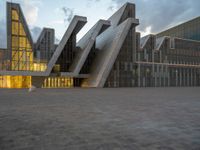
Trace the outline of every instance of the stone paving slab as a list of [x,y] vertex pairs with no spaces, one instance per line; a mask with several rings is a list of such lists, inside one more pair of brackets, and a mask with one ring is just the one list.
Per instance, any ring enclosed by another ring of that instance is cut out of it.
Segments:
[[0,150],[91,150],[180,150],[200,150],[200,88],[196,87],[192,88],[137,88],[97,89],[38,89],[34,92],[29,93],[28,90],[12,90],[0,89]]

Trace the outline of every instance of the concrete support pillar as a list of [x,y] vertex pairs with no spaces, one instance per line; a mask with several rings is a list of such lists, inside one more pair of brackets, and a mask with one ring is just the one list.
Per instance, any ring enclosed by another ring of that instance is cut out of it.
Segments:
[[138,63],[138,87],[141,87],[140,79],[141,73],[140,63],[139,65]]
[[187,86],[191,85],[189,83],[189,69],[187,69]]
[[162,73],[161,69],[162,71],[161,67],[162,69],[162,65],[158,65],[158,69],[159,81],[159,87],[161,87],[161,85],[162,79],[161,81],[162,77]]
[[183,70],[184,69],[180,68],[179,73],[179,81],[180,81],[179,85],[182,86],[182,74]]
[[176,84],[176,88],[178,85],[178,72],[179,74],[177,67],[175,70],[175,76]]
[[151,84],[153,85],[150,85],[155,87],[155,65],[153,63],[152,68],[152,79],[153,79]]
[[196,71],[198,70],[194,69],[194,86],[197,86],[197,79],[196,81],[197,76],[195,75],[197,75]]
[[183,81],[185,87],[186,85],[186,69],[184,67],[183,72]]
[[156,65],[156,69],[155,82],[156,87],[160,86],[159,85],[159,65]]
[[200,86],[200,69],[199,70],[198,68],[197,73],[198,71],[196,80],[197,82],[197,86]]
[[166,87],[166,79],[167,75],[166,77],[167,70],[167,66],[165,64],[164,69],[164,79],[163,83],[164,81],[163,86]]
[[164,80],[164,65],[162,63],[161,68],[161,86],[164,86],[164,82],[163,84]]
[[193,68],[191,68],[191,86],[194,86],[193,77]]
[[168,88],[170,85],[170,79],[171,81],[170,76],[170,69],[168,67],[168,74],[167,72],[168,76]]

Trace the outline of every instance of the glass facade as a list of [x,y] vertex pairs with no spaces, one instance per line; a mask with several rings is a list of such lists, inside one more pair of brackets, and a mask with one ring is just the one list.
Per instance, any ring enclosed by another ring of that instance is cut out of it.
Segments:
[[45,63],[34,63],[33,66],[33,70],[36,71],[45,71],[47,68],[47,64]]
[[73,33],[72,34],[65,46],[60,56],[59,57],[57,62],[56,65],[60,65],[60,71],[63,72],[69,72],[69,69],[72,64],[72,60],[73,61],[75,57],[76,43],[76,35],[77,34]]
[[[32,71],[34,70],[33,55],[33,50],[27,35],[25,31],[24,24],[23,24],[19,9],[16,9],[11,7],[9,11],[11,12],[7,14],[10,14],[9,18],[11,22],[9,27],[11,32],[9,36],[10,38],[9,47],[11,48],[6,51],[9,53],[9,57],[1,63],[2,65],[1,71],[2,70],[4,70],[4,66],[8,59],[10,63],[10,70],[13,71]],[[31,76],[0,76],[0,87],[3,88],[30,88],[31,86]]]
[[96,56],[96,54],[98,51],[99,50],[95,49],[95,42],[90,52],[89,53],[87,58],[80,72],[80,74],[89,74],[90,72],[91,66]]
[[11,12],[12,12],[11,18],[12,16],[11,25],[12,26],[11,33],[11,47],[12,51],[11,60],[11,70],[23,71],[25,70],[32,71],[34,70],[33,61],[33,51],[29,40],[27,36],[22,22],[20,18],[19,12],[15,9],[12,8]]
[[130,29],[126,38],[120,51],[112,69],[109,75],[105,84],[106,87],[130,87],[134,86],[135,83],[133,73],[133,66],[135,51],[135,46],[134,42],[135,36],[135,28],[133,27],[134,28]]
[[30,88],[31,86],[31,76],[0,76],[0,88]]
[[[138,53],[138,61],[137,68],[138,72],[137,82],[139,87],[147,87],[178,86],[198,86],[199,82],[200,54],[200,42],[191,40],[186,40],[178,38],[166,38],[161,42],[158,38],[157,40],[153,34],[148,40],[146,44]],[[155,43],[159,45],[161,44],[159,48],[154,48]]]
[[[33,49],[31,45],[31,43],[25,30],[25,25],[23,21],[22,14],[19,9],[16,8],[18,7],[12,7],[12,3],[11,6],[8,10],[10,12],[8,16],[11,22],[10,21],[10,26],[8,26],[10,32],[8,33],[11,33],[7,36],[10,37],[10,42],[8,43],[10,48],[8,50],[4,50],[3,52],[7,52],[8,56],[7,57],[3,59],[3,54],[4,53],[0,53],[1,61],[0,70],[5,70],[5,64],[6,66],[8,61],[9,61],[10,69],[8,70],[15,71],[45,71],[47,67],[47,63],[34,63],[33,54]],[[30,76],[0,76],[0,88],[29,88],[31,87],[32,77]]]

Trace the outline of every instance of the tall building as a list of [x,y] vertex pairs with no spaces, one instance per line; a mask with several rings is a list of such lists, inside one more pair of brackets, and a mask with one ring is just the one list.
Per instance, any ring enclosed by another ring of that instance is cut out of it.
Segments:
[[127,3],[123,6],[107,20],[99,20],[78,42],[75,37],[87,22],[87,18],[80,16],[74,16],[59,44],[55,46],[54,39],[54,29],[44,28],[35,44],[33,41],[31,35],[22,11],[19,4],[11,3],[7,3],[7,50],[0,50],[0,88],[28,88],[32,86],[40,88],[59,88],[82,87],[141,87],[176,86],[200,86],[200,42],[198,38],[200,36],[199,29],[198,18],[191,21],[192,22],[197,21],[194,26],[190,25],[185,26],[186,23],[178,27],[184,28],[184,33],[179,34],[179,29],[173,35],[168,31],[155,35],[149,35],[140,39],[140,33],[136,32],[136,28],[139,24],[139,20],[135,17],[135,5],[131,3]]

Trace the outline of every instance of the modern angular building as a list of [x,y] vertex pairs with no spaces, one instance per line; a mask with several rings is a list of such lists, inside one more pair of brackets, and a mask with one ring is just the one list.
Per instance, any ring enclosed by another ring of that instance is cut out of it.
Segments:
[[[200,86],[200,41],[198,40],[200,25],[195,23],[195,30],[190,29],[191,25],[184,28],[188,34],[193,36],[183,36],[167,34],[169,31],[163,32],[157,35],[149,35],[140,39],[140,33],[136,32],[136,28],[139,24],[139,20],[135,17],[135,5],[130,3],[126,3],[114,14],[107,20],[100,20],[78,41],[76,41],[76,35],[87,22],[87,17],[75,16],[72,20],[62,39],[58,45],[54,45],[54,40],[55,34],[53,29],[44,28],[36,43],[33,42],[29,29],[19,4],[11,3],[7,3],[7,49],[0,50],[0,88],[28,88],[32,86],[40,88],[59,88],[82,87],[144,87],[179,86]],[[176,30],[179,31],[179,25]]]
[[199,42],[200,38],[200,17],[196,17],[198,18],[195,18],[189,21],[172,28],[171,28],[167,30],[157,34],[157,37],[168,36],[172,37],[176,37],[186,39],[198,40]]

